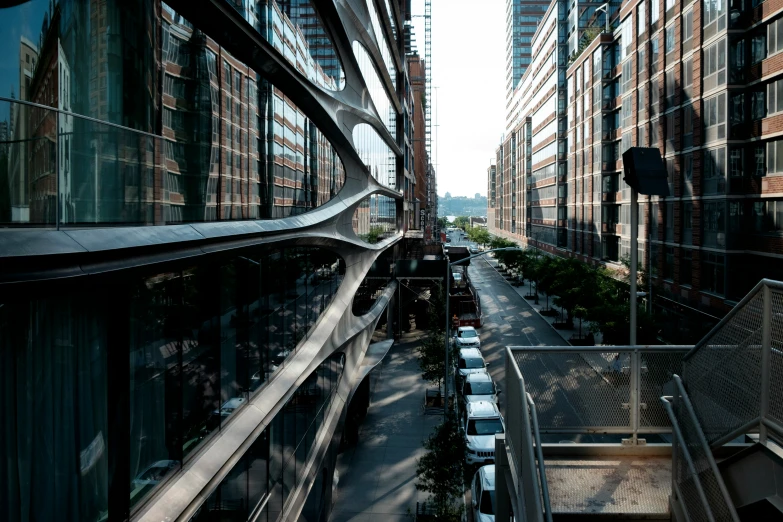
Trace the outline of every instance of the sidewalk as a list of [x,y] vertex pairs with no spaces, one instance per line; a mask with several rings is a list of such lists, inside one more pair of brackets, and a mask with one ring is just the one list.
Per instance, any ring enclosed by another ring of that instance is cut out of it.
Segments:
[[400,343],[393,346],[379,367],[374,370],[375,377],[371,384],[370,408],[359,432],[359,443],[338,456],[337,465],[339,481],[335,495],[331,522],[410,521],[409,513],[415,513],[416,503],[426,500],[428,494],[416,492],[416,462],[424,453],[422,442],[443,417],[423,414],[424,396],[428,383],[422,379],[415,349],[423,332],[413,331],[403,334]]
[[[540,314],[546,308],[547,300],[546,295],[539,293],[539,304],[535,304],[533,299],[525,300],[538,314],[543,319],[551,325],[560,317],[552,317]],[[579,334],[579,319],[574,319],[574,324],[575,328],[569,329],[561,329],[553,328],[563,339],[566,345],[570,344],[568,339]],[[523,299],[530,292],[530,284],[528,281],[522,286],[515,287],[508,283]],[[485,257],[486,260],[491,267],[497,270],[499,264],[497,259]],[[582,323],[582,336],[587,335],[589,331],[589,321],[584,320]],[[560,311],[560,308],[554,305],[554,295],[549,296],[549,308]],[[595,344],[600,345],[602,341],[601,332],[595,334]]]

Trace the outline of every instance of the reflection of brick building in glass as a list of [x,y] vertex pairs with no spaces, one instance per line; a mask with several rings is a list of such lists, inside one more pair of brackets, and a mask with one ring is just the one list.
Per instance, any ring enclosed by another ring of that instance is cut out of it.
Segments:
[[[255,72],[237,60],[171,10],[164,6],[162,54],[163,68],[163,127],[165,158],[163,199],[169,203],[163,219],[167,222],[283,217],[304,212],[323,204],[337,193],[344,180],[342,165],[328,141],[282,92],[264,80],[257,83]],[[280,52],[301,69],[317,74],[322,84],[334,86],[334,82],[309,55],[294,52],[296,48],[307,49],[304,37],[276,7],[267,5],[264,20],[274,21],[268,29],[274,34],[273,41]]]

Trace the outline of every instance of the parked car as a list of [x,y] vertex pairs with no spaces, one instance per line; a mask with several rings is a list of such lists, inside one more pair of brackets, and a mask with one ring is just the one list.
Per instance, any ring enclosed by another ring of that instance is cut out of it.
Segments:
[[482,372],[473,373],[467,376],[462,387],[462,393],[463,399],[467,402],[485,401],[498,402],[497,396],[498,392],[497,388],[489,375],[486,371]]
[[459,382],[458,385],[461,386],[467,376],[472,373],[486,372],[486,364],[479,349],[475,347],[460,348],[457,364]]
[[491,522],[495,520],[496,501],[495,498],[495,464],[481,466],[474,475],[471,487],[471,491],[473,515],[474,522]]
[[462,278],[462,274],[457,272],[452,274],[454,281],[455,286],[461,286],[463,280]]
[[496,403],[489,401],[475,401],[466,404],[463,426],[467,445],[467,455],[466,460],[469,465],[494,463],[495,449],[495,434],[504,433],[504,423]]
[[479,250],[477,246],[475,245],[470,245],[469,248],[469,250],[471,254],[475,254],[479,253]]
[[463,326],[458,328],[454,338],[457,346],[461,348],[470,347],[480,348],[480,339],[477,331],[471,326]]

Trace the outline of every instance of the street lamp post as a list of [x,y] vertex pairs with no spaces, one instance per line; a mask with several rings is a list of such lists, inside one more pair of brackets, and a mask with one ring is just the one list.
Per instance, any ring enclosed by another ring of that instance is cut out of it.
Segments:
[[449,355],[451,346],[450,345],[450,272],[451,266],[463,263],[471,259],[479,257],[491,252],[504,251],[522,251],[522,249],[517,247],[504,247],[502,248],[492,249],[481,252],[450,263],[449,254],[445,254],[446,265],[445,282],[445,295],[446,299],[445,312],[446,317],[445,334],[445,365],[444,388],[444,416],[447,414],[449,397],[448,390],[450,359]]

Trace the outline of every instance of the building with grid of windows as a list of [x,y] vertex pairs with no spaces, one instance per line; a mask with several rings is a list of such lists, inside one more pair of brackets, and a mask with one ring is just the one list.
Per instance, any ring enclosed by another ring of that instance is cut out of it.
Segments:
[[0,182],[0,402],[7,413],[0,422],[0,520],[14,522],[328,520],[335,463],[343,435],[367,400],[368,373],[391,346],[386,318],[396,290],[392,267],[401,252],[402,234],[413,221],[414,192],[411,85],[405,68],[402,28],[406,5],[398,1],[322,2],[277,0],[208,2],[144,0],[29,0],[1,9],[0,50],[9,58],[0,68]]
[[[536,103],[525,102],[498,154],[497,195],[492,203],[500,215],[490,225],[494,231],[562,255],[576,255],[589,262],[617,265],[630,252],[630,190],[623,180],[622,152],[631,146],[658,147],[667,164],[670,197],[639,200],[639,257],[649,269],[657,294],[655,305],[675,314],[690,307],[721,316],[761,278],[783,277],[781,206],[780,161],[783,156],[780,122],[783,68],[779,63],[778,27],[783,27],[783,8],[771,2],[675,2],[671,0],[643,0],[624,3],[613,17],[611,33],[594,34],[569,56],[561,84],[566,96],[551,101],[550,118],[565,116],[556,129],[558,148],[546,156],[557,157],[558,168],[548,170],[537,160],[544,145],[537,137],[541,120]],[[507,147],[517,148],[517,158],[531,158],[516,175],[526,189],[513,193],[514,154]],[[522,92],[538,89],[530,74],[522,79]],[[513,217],[525,215],[524,227]],[[535,34],[534,48],[545,35]],[[545,225],[551,233],[540,233]]]

